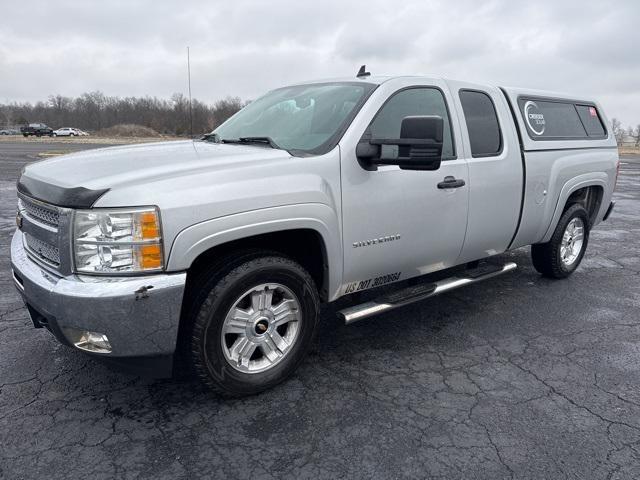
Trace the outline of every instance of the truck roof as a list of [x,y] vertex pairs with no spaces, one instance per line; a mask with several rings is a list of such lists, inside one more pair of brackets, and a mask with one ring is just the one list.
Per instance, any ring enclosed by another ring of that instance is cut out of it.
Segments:
[[431,75],[398,75],[394,76],[384,75],[371,75],[364,77],[336,77],[312,80],[297,82],[296,85],[300,85],[322,83],[345,82],[359,82],[378,85],[390,80],[402,78],[438,79],[442,81],[442,77]]
[[466,80],[452,79],[430,74],[422,75],[372,75],[364,77],[337,77],[320,79],[297,82],[293,85],[301,85],[322,83],[345,82],[355,83],[360,82],[370,84],[379,85],[388,81],[399,79],[414,78],[422,81],[429,80],[452,81],[459,82],[472,83],[478,86],[483,86],[489,88],[504,88],[507,92],[515,98],[519,95],[539,97],[546,97],[587,101],[591,99],[587,96],[549,90],[533,89],[529,88],[512,86],[496,85],[472,82]]

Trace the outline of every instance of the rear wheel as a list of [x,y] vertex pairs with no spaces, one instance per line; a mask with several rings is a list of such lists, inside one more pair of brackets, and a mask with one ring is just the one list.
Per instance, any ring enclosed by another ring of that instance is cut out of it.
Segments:
[[277,255],[266,254],[243,260],[239,264],[218,275],[214,274],[211,283],[203,286],[200,297],[202,303],[194,308],[190,343],[192,364],[198,376],[216,392],[229,396],[238,396],[254,394],[274,386],[289,377],[302,361],[312,342],[318,320],[319,298],[315,284],[306,270],[294,261]]
[[531,247],[532,262],[536,270],[547,277],[556,278],[566,278],[577,269],[583,257],[587,247],[589,235],[589,215],[582,205],[574,204],[563,213],[549,242],[542,244],[536,244]]

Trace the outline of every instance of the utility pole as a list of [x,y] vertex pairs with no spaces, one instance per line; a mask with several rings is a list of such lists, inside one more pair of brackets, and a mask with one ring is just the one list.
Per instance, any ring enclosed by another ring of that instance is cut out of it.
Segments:
[[187,47],[187,52],[188,74],[188,84],[189,102],[189,106],[190,128],[190,135],[192,139],[193,137],[193,128],[192,105],[191,83],[190,74],[190,50],[188,45]]

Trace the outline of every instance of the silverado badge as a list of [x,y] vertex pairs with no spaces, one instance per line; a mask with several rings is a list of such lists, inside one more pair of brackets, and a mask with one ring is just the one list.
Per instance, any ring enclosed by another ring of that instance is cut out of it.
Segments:
[[395,235],[390,235],[363,241],[353,242],[353,248],[357,248],[367,246],[394,241],[402,239],[400,234],[393,234]]

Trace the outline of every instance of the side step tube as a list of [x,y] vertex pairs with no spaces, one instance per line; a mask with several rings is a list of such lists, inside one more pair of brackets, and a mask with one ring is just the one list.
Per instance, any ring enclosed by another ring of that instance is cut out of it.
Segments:
[[474,271],[469,271],[466,276],[454,277],[415,287],[410,287],[366,303],[346,308],[338,312],[338,316],[344,319],[346,326],[369,317],[438,295],[458,288],[500,275],[516,269],[517,265],[511,261],[501,266],[482,270],[482,267]]

